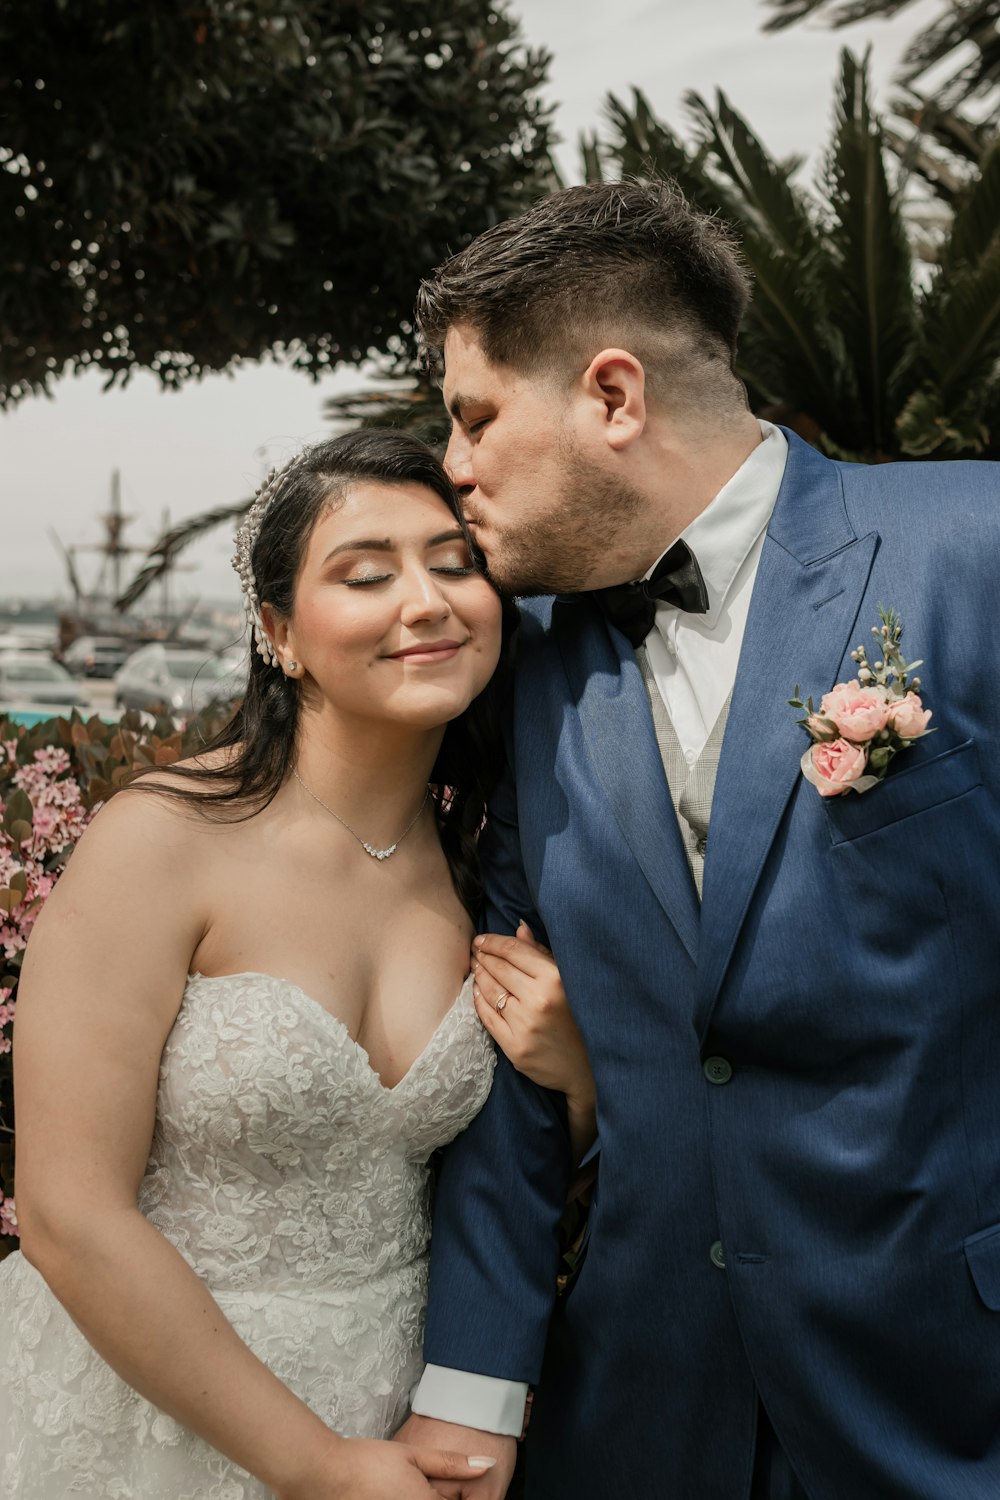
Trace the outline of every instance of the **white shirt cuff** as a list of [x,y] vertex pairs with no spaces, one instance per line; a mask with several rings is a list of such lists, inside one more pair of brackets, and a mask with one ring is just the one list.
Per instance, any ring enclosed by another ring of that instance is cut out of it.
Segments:
[[498,1434],[520,1437],[523,1427],[528,1384],[429,1364],[425,1369],[412,1398],[411,1409],[415,1414]]

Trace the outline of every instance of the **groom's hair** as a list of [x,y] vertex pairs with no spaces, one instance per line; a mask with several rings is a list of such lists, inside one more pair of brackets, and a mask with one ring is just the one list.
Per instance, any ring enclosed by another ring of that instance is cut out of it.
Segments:
[[750,295],[750,278],[731,234],[718,219],[693,208],[676,185],[656,179],[577,186],[549,195],[519,217],[495,225],[438,268],[419,288],[417,324],[430,358],[441,351],[448,329],[459,324],[471,330],[488,360],[528,374],[583,366],[603,346],[625,347],[666,383],[711,369],[730,380],[738,329]]

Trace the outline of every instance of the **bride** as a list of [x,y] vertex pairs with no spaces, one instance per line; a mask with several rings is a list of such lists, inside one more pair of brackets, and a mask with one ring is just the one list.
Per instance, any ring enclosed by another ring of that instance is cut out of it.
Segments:
[[355,433],[310,448],[264,484],[237,538],[237,564],[257,644],[244,703],[226,732],[198,759],[144,777],[114,798],[92,823],[36,926],[23,969],[15,1045],[18,1122],[17,1198],[23,1250],[0,1265],[0,1494],[20,1500],[60,1500],[67,1494],[125,1500],[418,1500],[446,1480],[474,1480],[493,1460],[392,1444],[418,1375],[429,1234],[429,1156],[469,1124],[489,1091],[495,1054],[483,1018],[518,1067],[568,1094],[570,1122],[582,1141],[592,1124],[592,1085],[582,1043],[564,1004],[553,1015],[540,1000],[559,980],[549,957],[522,928],[523,982],[501,1000],[503,1026],[467,974],[479,893],[475,848],[498,739],[491,722],[505,607],[476,564],[452,487],[428,448],[399,433]]

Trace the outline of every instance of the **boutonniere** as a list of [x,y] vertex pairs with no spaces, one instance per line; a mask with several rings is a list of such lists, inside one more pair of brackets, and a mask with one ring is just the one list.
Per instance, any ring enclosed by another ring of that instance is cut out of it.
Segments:
[[812,697],[802,701],[798,685],[789,706],[806,714],[799,722],[813,742],[802,756],[801,771],[825,798],[853,790],[862,794],[883,779],[894,756],[927,733],[931,711],[924,708],[919,692],[920,679],[911,675],[921,662],[906,663],[900,649],[902,626],[896,610],[880,608],[881,627],[873,625],[872,632],[878,639],[879,657],[872,663],[863,644],[850,653],[858,668],[857,679],[836,685],[815,708]]

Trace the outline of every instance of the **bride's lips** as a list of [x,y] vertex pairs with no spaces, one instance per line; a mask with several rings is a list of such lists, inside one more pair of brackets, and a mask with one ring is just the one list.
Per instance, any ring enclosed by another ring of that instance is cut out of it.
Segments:
[[421,643],[390,654],[390,659],[407,661],[415,663],[425,663],[436,664],[453,658],[464,643],[449,639],[442,639],[437,641]]

